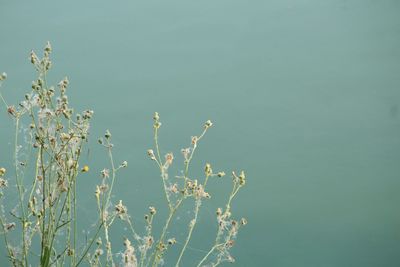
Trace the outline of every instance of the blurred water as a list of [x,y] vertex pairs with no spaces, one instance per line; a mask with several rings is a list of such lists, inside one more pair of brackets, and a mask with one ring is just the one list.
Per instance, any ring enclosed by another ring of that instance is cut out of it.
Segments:
[[[139,226],[149,204],[159,206],[161,222],[163,214],[163,197],[157,170],[147,159],[145,152],[152,144],[152,112],[159,111],[163,125],[161,132],[162,153],[172,151],[176,154],[189,143],[191,135],[198,134],[205,120],[212,119],[215,125],[199,148],[193,175],[200,175],[205,162],[213,163],[214,168],[227,171],[245,169],[248,177],[248,185],[239,196],[234,213],[248,218],[249,224],[240,234],[234,253],[238,266],[400,266],[400,214],[398,210],[400,182],[400,119],[398,109],[400,101],[400,1],[359,0],[185,1],[72,1],[64,2],[0,1],[0,71],[7,71],[9,78],[1,90],[13,102],[23,96],[35,75],[28,61],[29,50],[40,50],[48,39],[52,42],[54,49],[52,79],[55,83],[67,74],[71,82],[70,99],[79,110],[89,107],[95,110],[91,148],[84,158],[96,170],[104,167],[108,160],[94,142],[107,128],[113,132],[117,161],[128,160],[129,168],[119,178],[114,200],[124,199]],[[192,266],[193,261],[203,255],[215,232],[214,208],[223,203],[230,189],[227,180],[213,182],[212,198],[200,215],[202,226],[197,228],[190,252],[184,260],[184,266]],[[81,182],[81,224],[90,224],[94,219],[92,194],[97,180],[95,173]],[[3,112],[0,116],[0,161],[9,163],[10,139],[12,123]],[[191,213],[181,213],[175,227],[185,227],[191,217]],[[115,232],[115,242],[120,242],[120,236],[127,235],[121,225]],[[8,265],[3,257],[1,266]]]

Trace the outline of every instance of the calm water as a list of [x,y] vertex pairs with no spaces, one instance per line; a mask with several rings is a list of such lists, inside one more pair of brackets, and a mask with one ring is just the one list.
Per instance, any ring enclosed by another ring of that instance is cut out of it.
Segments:
[[[52,42],[54,50],[54,66],[51,78],[55,82],[67,75],[71,81],[70,98],[79,111],[88,107],[95,110],[91,148],[83,159],[95,170],[107,166],[107,157],[94,142],[107,128],[113,132],[117,161],[128,160],[129,167],[119,178],[114,200],[124,199],[139,227],[143,222],[142,216],[152,204],[160,208],[159,221],[163,220],[163,197],[157,169],[147,159],[145,152],[152,144],[152,112],[159,111],[163,124],[161,134],[162,152],[174,151],[176,155],[189,143],[191,135],[198,134],[204,121],[211,118],[216,124],[199,148],[192,176],[200,175],[205,162],[213,163],[214,168],[227,171],[246,169],[249,182],[235,203],[234,214],[248,218],[249,224],[240,234],[234,253],[238,266],[394,267],[400,265],[400,33],[400,1],[347,0],[177,1],[52,1],[4,1],[0,2],[0,71],[6,71],[10,76],[3,88],[4,94],[13,102],[22,97],[35,75],[28,61],[29,50],[40,50],[48,39]],[[195,239],[184,262],[187,267],[203,255],[215,232],[214,209],[226,199],[229,183],[227,179],[213,182],[212,198],[200,215],[202,226],[196,229]],[[82,204],[80,210],[82,225],[88,225],[95,220],[92,196],[97,177],[83,177],[80,186]],[[0,161],[9,164],[11,129],[12,123],[3,112],[0,116]],[[192,213],[180,213],[175,227],[185,227]],[[120,237],[128,234],[120,224],[115,231],[115,243],[121,242]],[[0,266],[7,266],[7,261],[3,257]],[[183,232],[175,237],[183,239]]]

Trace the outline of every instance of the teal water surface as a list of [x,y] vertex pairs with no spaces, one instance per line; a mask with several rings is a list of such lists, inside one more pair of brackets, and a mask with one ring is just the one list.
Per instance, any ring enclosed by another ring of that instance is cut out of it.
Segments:
[[[96,146],[95,140],[108,128],[113,133],[117,161],[127,160],[130,167],[119,176],[113,201],[123,198],[137,225],[143,225],[143,215],[150,204],[158,207],[160,223],[164,218],[163,193],[156,167],[147,159],[146,150],[152,146],[152,113],[158,110],[163,123],[160,140],[163,153],[174,152],[177,158],[181,148],[188,146],[191,136],[199,133],[205,120],[212,119],[215,125],[200,144],[193,168],[193,176],[200,176],[205,163],[210,162],[217,170],[246,170],[248,182],[234,204],[233,213],[248,218],[249,223],[240,233],[233,251],[237,266],[318,267],[400,267],[400,11],[400,1],[347,0],[177,1],[0,1],[0,71],[6,71],[9,77],[1,90],[12,103],[23,97],[35,75],[27,57],[31,49],[40,50],[47,40],[52,41],[54,66],[49,78],[55,83],[66,75],[70,79],[69,100],[80,110],[90,108],[96,111],[91,132],[92,142],[83,159],[94,170],[101,170],[107,163],[106,153]],[[196,230],[183,266],[190,266],[204,255],[215,234],[214,209],[225,202],[230,189],[227,179],[212,181],[211,198],[200,214],[200,225]],[[90,225],[95,219],[93,191],[97,176],[82,177],[79,189],[82,203],[80,207],[80,225]],[[0,163],[11,164],[12,122],[4,112],[0,116]],[[175,223],[177,240],[183,239],[185,230],[192,215],[191,211],[180,213]],[[120,225],[112,235],[117,245],[128,232]],[[166,260],[165,265],[170,267],[176,252],[172,252],[170,261]],[[2,256],[0,266],[8,266],[7,260]]]

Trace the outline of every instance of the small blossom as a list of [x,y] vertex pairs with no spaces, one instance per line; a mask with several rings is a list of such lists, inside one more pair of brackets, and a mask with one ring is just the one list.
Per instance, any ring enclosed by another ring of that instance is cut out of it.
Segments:
[[165,157],[166,161],[166,164],[171,165],[173,161],[174,157],[172,153],[168,153],[168,155],[167,153]]
[[119,215],[122,215],[127,213],[127,209],[126,206],[123,205],[122,200],[119,200],[119,202],[115,207],[115,209]]
[[151,160],[155,160],[156,159],[155,156],[154,151],[152,149],[148,149],[147,152],[147,153]]
[[205,167],[205,175],[208,176],[212,175],[212,169],[210,164],[208,162]]
[[207,129],[208,128],[212,126],[214,124],[210,121],[212,120],[207,120],[205,123],[204,127]]
[[218,172],[217,175],[218,177],[222,177],[225,176],[225,172],[221,171],[222,172]]
[[128,162],[127,161],[123,161],[120,166],[120,167],[124,168],[128,166]]
[[0,74],[0,81],[2,81],[6,79],[7,78],[7,74],[4,72]]
[[171,238],[167,240],[167,241],[169,245],[173,245],[177,243],[175,242],[177,242],[175,238]]
[[151,206],[150,205],[149,210],[151,215],[155,215],[156,214],[156,210],[155,207]]
[[101,176],[104,178],[109,178],[109,169],[103,169],[101,172]]
[[85,173],[89,171],[89,167],[90,166],[86,165],[81,169],[81,172]]

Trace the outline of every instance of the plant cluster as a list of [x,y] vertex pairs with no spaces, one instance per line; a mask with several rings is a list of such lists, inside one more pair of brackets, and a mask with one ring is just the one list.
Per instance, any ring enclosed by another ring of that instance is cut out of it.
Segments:
[[[105,149],[110,161],[110,167],[99,170],[100,180],[93,193],[97,204],[98,220],[92,235],[84,241],[79,239],[77,231],[78,216],[77,209],[79,198],[77,190],[78,176],[91,172],[89,166],[80,164],[83,149],[87,144],[93,111],[89,109],[77,114],[70,105],[67,94],[69,83],[67,78],[62,79],[56,87],[48,85],[47,75],[52,66],[50,57],[52,49],[48,42],[40,59],[33,50],[30,55],[30,60],[39,75],[32,83],[31,90],[17,106],[9,105],[1,93],[0,98],[15,125],[13,161],[13,171],[9,171],[0,164],[0,199],[2,207],[0,214],[0,222],[1,230],[10,263],[14,266],[77,266],[81,265],[98,266],[150,266],[155,267],[163,264],[168,251],[173,248],[179,251],[179,255],[173,265],[180,266],[198,220],[199,212],[203,201],[211,197],[207,191],[209,179],[225,177],[224,171],[214,172],[210,164],[205,165],[202,179],[191,178],[189,171],[192,160],[199,143],[213,124],[210,120],[206,121],[200,135],[191,137],[190,146],[181,150],[183,160],[182,175],[171,178],[168,173],[170,167],[174,162],[174,154],[168,153],[161,157],[158,136],[161,123],[159,113],[154,113],[154,148],[147,151],[148,156],[155,164],[159,170],[168,211],[165,221],[159,235],[154,235],[153,224],[157,211],[155,207],[149,207],[149,211],[144,217],[146,224],[144,233],[138,233],[123,201],[113,202],[112,194],[117,175],[121,169],[128,167],[128,162],[115,163],[113,156],[112,136],[109,130],[97,141]],[[247,223],[245,219],[235,220],[232,215],[232,202],[246,181],[245,172],[232,173],[233,186],[225,206],[216,210],[217,231],[215,239],[211,247],[199,261],[197,266],[217,266],[224,262],[233,262],[234,258],[230,255],[230,248],[234,245],[239,229]],[[182,240],[178,240],[168,231],[181,204],[190,199],[194,200],[193,217],[189,222],[186,237]],[[116,253],[110,238],[113,224],[118,220],[126,224],[130,232],[130,236],[120,239],[124,246],[123,251]],[[7,197],[12,185],[15,185],[17,196],[14,208]],[[8,77],[4,72],[0,77],[0,85]],[[29,125],[26,130],[21,132],[23,125]],[[27,153],[20,153],[22,149]]]

